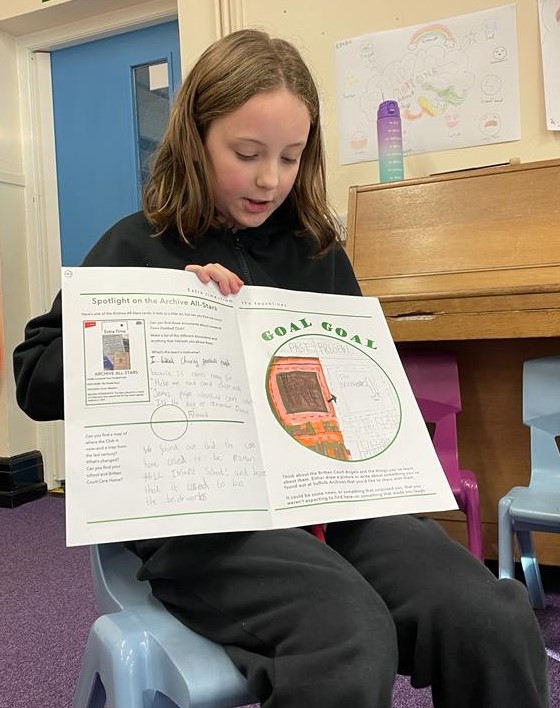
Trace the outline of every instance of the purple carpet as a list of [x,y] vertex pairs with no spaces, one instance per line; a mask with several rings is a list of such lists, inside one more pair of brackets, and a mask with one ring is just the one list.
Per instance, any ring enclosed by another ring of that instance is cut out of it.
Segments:
[[[90,579],[88,552],[86,548],[66,548],[64,538],[64,501],[62,497],[48,496],[14,509],[0,509],[0,680],[0,708],[69,708],[89,628],[97,615]],[[549,656],[551,699],[551,708],[560,708],[560,569],[543,569],[543,580],[549,604],[545,611],[537,611]],[[432,708],[430,690],[417,691],[411,688],[406,679],[399,677],[394,690],[394,708]]]

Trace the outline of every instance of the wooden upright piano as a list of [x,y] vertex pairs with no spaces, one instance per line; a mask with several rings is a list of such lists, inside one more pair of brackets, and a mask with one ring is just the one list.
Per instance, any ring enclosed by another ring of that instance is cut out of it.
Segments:
[[[364,294],[379,297],[395,341],[453,350],[458,354],[463,407],[458,423],[461,466],[475,471],[479,483],[486,558],[497,558],[497,502],[512,486],[528,484],[530,467],[529,432],[522,422],[522,363],[527,359],[560,353],[560,159],[474,169],[393,183],[351,187],[349,197],[347,250]],[[560,534],[536,534],[537,550],[540,562],[560,566]],[[436,516],[450,534],[465,543],[466,537],[462,513],[452,512]]]

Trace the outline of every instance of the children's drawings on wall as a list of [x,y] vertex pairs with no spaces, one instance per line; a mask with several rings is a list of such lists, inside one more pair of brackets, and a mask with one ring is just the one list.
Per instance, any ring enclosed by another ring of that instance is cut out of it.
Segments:
[[551,130],[560,130],[560,0],[539,0],[539,12],[545,100],[547,128]]
[[377,159],[376,115],[379,102],[392,99],[399,102],[403,131],[403,146],[405,154],[445,150],[469,146],[520,140],[518,58],[515,4],[421,25],[365,35],[339,41],[335,44],[339,146],[339,163],[347,164]]

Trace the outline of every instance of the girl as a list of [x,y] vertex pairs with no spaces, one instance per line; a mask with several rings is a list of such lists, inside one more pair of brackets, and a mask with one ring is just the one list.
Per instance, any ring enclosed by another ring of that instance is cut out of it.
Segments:
[[[303,529],[161,538],[130,544],[143,561],[140,578],[150,580],[155,595],[182,621],[197,632],[223,644],[264,708],[389,708],[396,671],[410,676],[414,687],[430,686],[437,708],[544,708],[548,705],[546,659],[541,637],[524,588],[514,580],[499,580],[432,521],[406,516],[332,524],[327,527],[325,544]],[[360,290],[337,236],[337,225],[327,207],[324,162],[317,90],[302,57],[290,43],[247,29],[216,42],[201,56],[179,91],[145,194],[143,211],[123,219],[106,233],[85,258],[85,266],[146,266],[187,269],[196,273],[202,282],[215,281],[223,294],[237,293],[244,284],[359,296]],[[63,418],[62,338],[60,295],[49,313],[31,321],[14,355],[18,403],[35,420]]]

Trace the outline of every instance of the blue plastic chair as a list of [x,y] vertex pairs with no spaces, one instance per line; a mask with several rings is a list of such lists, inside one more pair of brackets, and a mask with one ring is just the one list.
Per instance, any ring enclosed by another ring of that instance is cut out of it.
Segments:
[[91,546],[91,565],[97,607],[102,614],[93,624],[88,638],[80,674],[73,701],[73,708],[213,708],[228,708],[256,702],[249,692],[245,680],[221,646],[193,632],[171,615],[151,593],[149,582],[135,578],[141,561],[121,543]]
[[560,355],[525,361],[523,369],[523,421],[530,429],[531,467],[529,486],[513,487],[498,503],[499,559],[499,578],[514,578],[513,536],[517,539],[522,567],[531,603],[536,608],[545,608],[546,601],[531,533],[533,531],[560,533],[560,455],[555,437],[560,435]]

